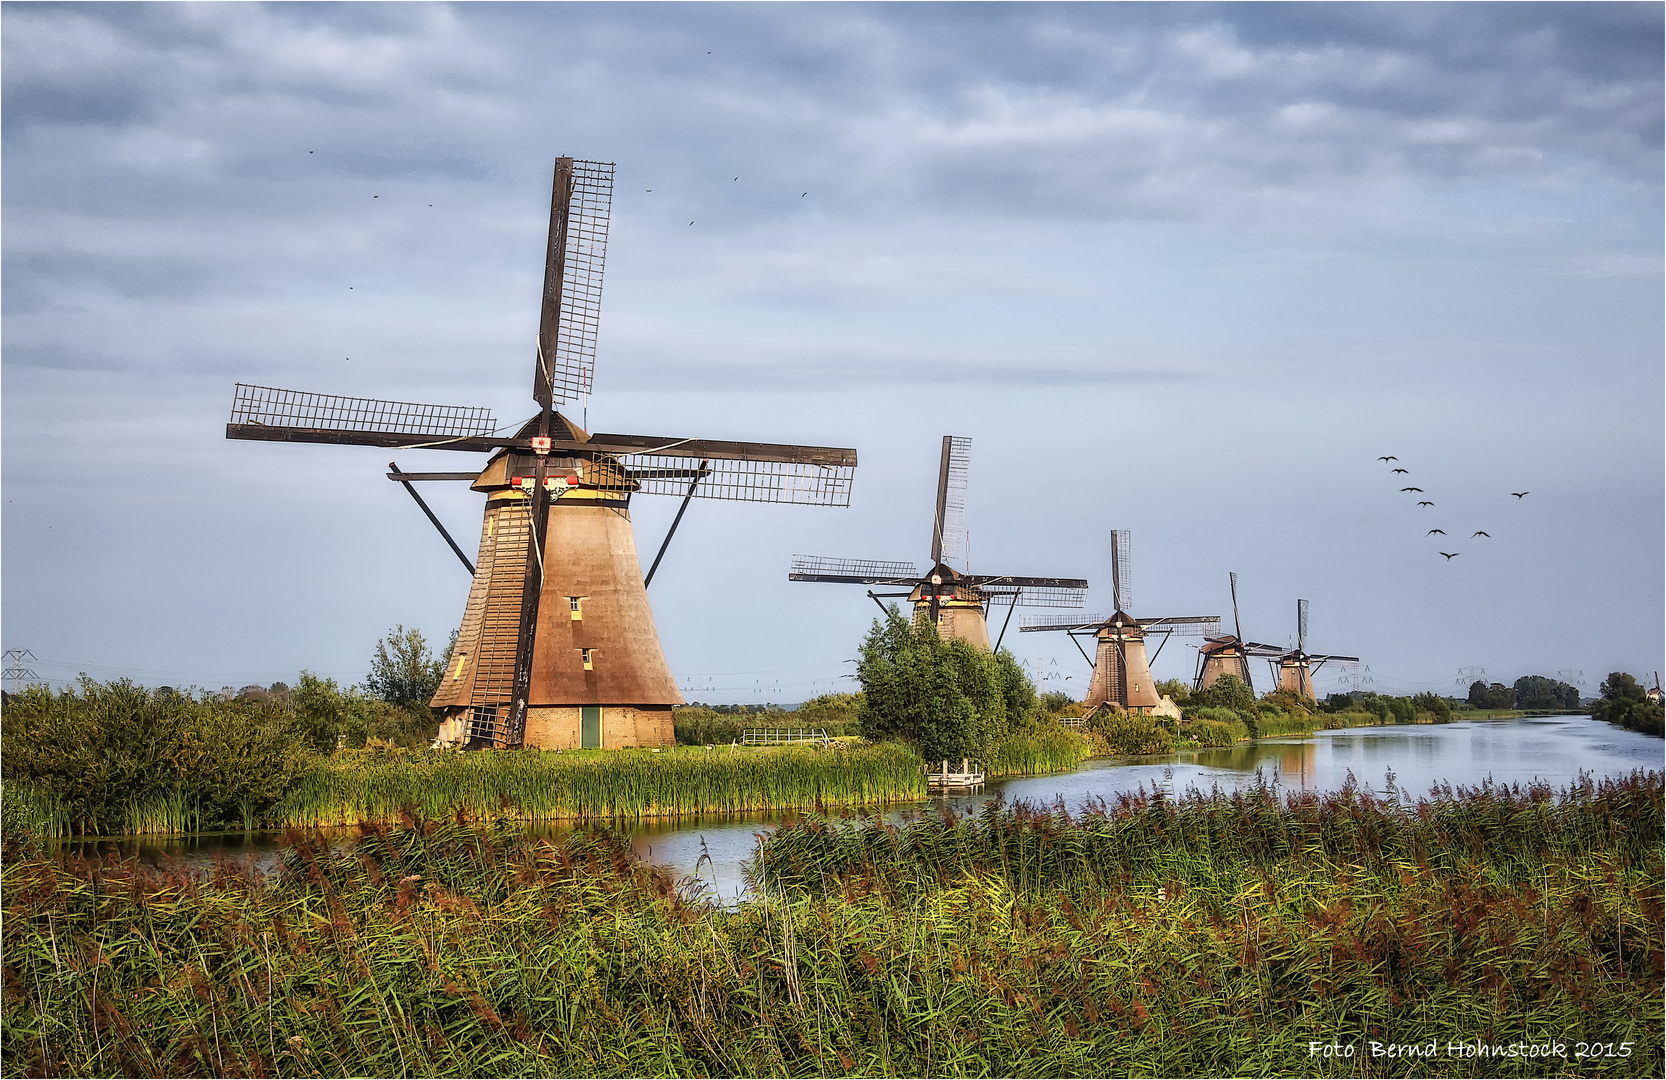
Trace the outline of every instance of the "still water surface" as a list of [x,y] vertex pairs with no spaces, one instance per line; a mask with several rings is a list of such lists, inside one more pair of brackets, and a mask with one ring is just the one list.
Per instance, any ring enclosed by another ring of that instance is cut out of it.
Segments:
[[[1069,773],[994,782],[978,795],[950,797],[889,809],[890,816],[946,804],[972,810],[991,798],[1063,806],[1072,812],[1122,793],[1160,789],[1179,794],[1191,789],[1231,791],[1263,781],[1281,789],[1336,790],[1353,778],[1359,787],[1384,792],[1391,782],[1397,793],[1414,798],[1428,794],[1432,785],[1477,786],[1490,779],[1495,784],[1547,783],[1558,789],[1587,774],[1597,779],[1627,775],[1638,769],[1662,769],[1666,743],[1576,714],[1508,720],[1455,722],[1449,725],[1365,727],[1270,739],[1213,750],[1188,751],[1165,757],[1095,759]],[[751,857],[756,835],[794,816],[779,813],[639,823],[626,829],[637,855],[683,876],[695,874],[718,897],[731,902],[745,891],[742,867]],[[107,840],[65,847],[88,854],[113,852],[161,865],[247,857],[270,864],[278,839],[274,834],[259,834],[148,841]],[[536,832],[556,839],[571,830],[564,826],[541,826]]]

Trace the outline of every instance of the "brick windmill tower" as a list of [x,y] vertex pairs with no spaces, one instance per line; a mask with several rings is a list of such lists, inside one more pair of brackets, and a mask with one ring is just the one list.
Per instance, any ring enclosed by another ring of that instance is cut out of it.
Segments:
[[[1107,620],[1095,615],[1077,619],[1061,617],[1026,618],[1020,628],[1021,632],[1066,631],[1081,650],[1077,637],[1092,636],[1097,640],[1096,655],[1089,661],[1094,671],[1084,704],[1090,710],[1107,707],[1139,713],[1151,712],[1162,703],[1149,667],[1170,637],[1219,634],[1220,616],[1179,616],[1139,619],[1129,616],[1131,576],[1130,535],[1127,530],[1112,530],[1110,542],[1115,613]],[[1160,635],[1156,654],[1147,655],[1147,641],[1153,635]]]
[[[970,438],[943,436],[930,554],[932,566],[922,573],[914,563],[794,556],[789,571],[789,581],[901,587],[906,592],[867,592],[884,611],[883,598],[906,598],[913,607],[914,622],[935,624],[941,637],[962,639],[985,651],[992,651],[986,617],[987,604],[1003,600],[1008,604],[1007,622],[1015,606],[1081,608],[1088,581],[1082,579],[973,574],[950,565],[950,560],[964,561],[967,550],[964,513],[969,474]],[[1008,623],[1004,622],[993,647],[999,649]]]
[[[614,169],[612,164],[560,158],[556,161],[541,311],[532,372],[536,415],[504,436],[486,410],[321,395],[238,384],[227,438],[487,453],[485,465],[461,472],[407,473],[390,464],[389,478],[404,483],[474,576],[452,656],[431,705],[444,711],[441,740],[474,748],[615,747],[672,743],[671,709],[683,701],[663,655],[645,590],[692,497],[847,507],[857,454],[850,449],[587,432],[555,409],[591,392]],[[478,559],[471,565],[411,485],[413,481],[467,481],[486,501]],[[681,495],[682,505],[646,577],[641,570],[629,513],[633,495]]]
[[1236,574],[1228,572],[1234,614],[1235,634],[1207,638],[1198,651],[1198,664],[1193,685],[1194,691],[1201,691],[1212,685],[1223,675],[1231,674],[1253,692],[1254,687],[1250,672],[1249,657],[1271,658],[1283,652],[1278,647],[1245,641],[1242,636],[1236,588]]
[[1308,634],[1308,600],[1297,599],[1297,643],[1295,649],[1286,651],[1275,650],[1277,655],[1268,659],[1278,680],[1278,690],[1292,690],[1306,698],[1316,698],[1311,675],[1328,661],[1358,662],[1359,657],[1334,654],[1310,654],[1305,651],[1305,644]]

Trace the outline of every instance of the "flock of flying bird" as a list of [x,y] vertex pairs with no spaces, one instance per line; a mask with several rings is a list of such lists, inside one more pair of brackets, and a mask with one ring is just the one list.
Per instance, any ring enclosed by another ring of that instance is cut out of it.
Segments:
[[[1407,486],[1399,490],[1403,493],[1414,493],[1425,494],[1424,489],[1414,486]],[[1438,551],[1448,562],[1462,553]],[[1491,538],[1489,533],[1477,529],[1470,538]],[[1395,455],[1379,456],[1378,460],[1387,463],[1399,461]],[[1431,528],[1425,536],[1447,535],[1443,529]],[[1409,470],[1401,467],[1393,467],[1390,474],[1403,474],[1409,476]],[[1532,492],[1526,491],[1509,493],[1520,500]],[[1417,505],[1433,507],[1436,503],[1427,499],[1418,501]]]

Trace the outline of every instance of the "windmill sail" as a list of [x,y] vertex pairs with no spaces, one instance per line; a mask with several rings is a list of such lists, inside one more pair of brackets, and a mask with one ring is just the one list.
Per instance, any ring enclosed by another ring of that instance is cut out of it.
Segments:
[[[649,436],[603,434],[582,439],[554,439],[553,449],[592,459],[609,459],[620,468],[598,473],[603,489],[684,496],[693,477],[701,476],[694,498],[848,507],[857,458],[855,449]],[[236,388],[226,437],[245,440],[352,444],[404,449],[425,448],[481,452],[507,447],[530,450],[529,428],[513,435],[495,435],[498,425],[487,408],[408,403],[239,384]],[[470,473],[423,473],[422,479],[473,479]]]
[[966,559],[966,535],[964,522],[966,493],[969,486],[970,438],[944,435],[943,439],[932,549],[932,563]]
[[[1219,635],[1222,617],[1215,615],[1205,616],[1176,616],[1134,620],[1145,633],[1166,633],[1182,637],[1207,637]],[[1025,616],[1020,625],[1020,632],[1067,631],[1082,631],[1096,629],[1106,622],[1105,618],[1096,615],[1074,616]]]
[[552,194],[551,219],[534,380],[534,399],[545,405],[578,400],[591,392],[600,316],[601,299],[615,165],[608,163],[561,158],[557,160]]
[[794,555],[790,566],[789,581],[903,586],[911,587],[920,581],[920,572],[914,564],[908,562],[855,559],[843,559],[812,556]]
[[[312,432],[320,436],[316,441],[344,442],[359,441],[390,445],[380,439],[391,437],[397,440],[490,438],[498,427],[488,408],[414,403],[323,394],[236,383],[227,437],[279,441],[310,441],[303,436]],[[356,435],[366,436],[362,441],[351,438]]]
[[1131,532],[1127,530],[1111,530],[1110,539],[1113,585],[1113,604],[1116,611],[1126,612],[1131,605]]

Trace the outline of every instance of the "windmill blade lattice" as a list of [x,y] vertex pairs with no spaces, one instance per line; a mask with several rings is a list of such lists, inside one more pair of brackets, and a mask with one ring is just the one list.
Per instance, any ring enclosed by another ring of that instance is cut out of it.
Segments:
[[[615,167],[613,163],[572,160],[564,239],[552,236],[552,241],[564,242],[560,265],[560,313],[553,345],[546,339],[551,321],[548,311],[540,329],[540,351],[554,353],[546,356],[552,397],[555,402],[575,401],[591,392],[600,316],[602,290]],[[546,280],[545,305],[549,306],[552,281]],[[535,398],[540,398],[541,385],[535,385]],[[534,384],[542,384],[541,371]]]
[[236,383],[230,423],[234,425],[341,432],[366,432],[418,436],[471,438],[489,437],[498,427],[489,408],[424,404],[323,394]]
[[1221,634],[1221,622],[1219,616],[1188,616],[1139,620],[1142,627],[1148,633],[1168,633],[1182,637],[1215,637]]
[[1113,584],[1113,602],[1116,610],[1126,613],[1131,605],[1131,530],[1112,530],[1110,538]]
[[835,558],[815,556],[794,555],[790,566],[789,581],[830,581],[860,584],[912,585],[919,580],[920,572],[912,562]]
[[689,480],[698,474],[704,477],[693,491],[693,498],[840,507],[848,507],[855,466],[810,463],[679,456],[630,454],[619,457],[628,477],[642,494],[688,495]]
[[966,558],[965,502],[969,481],[970,453],[970,438],[944,435],[933,556],[935,561],[962,560]]
[[1016,595],[1016,606],[1064,608],[1081,609],[1085,603],[1085,589],[1068,587],[1023,586],[981,583],[976,586],[982,592],[993,598],[1000,598],[1003,602]]
[[1105,617],[1096,613],[1076,615],[1026,615],[1021,618],[1020,632],[1030,632],[1064,630],[1079,630],[1095,628],[1105,622]]
[[1297,647],[1298,651],[1305,651],[1305,640],[1308,635],[1308,601],[1304,599],[1298,599],[1298,624]]

